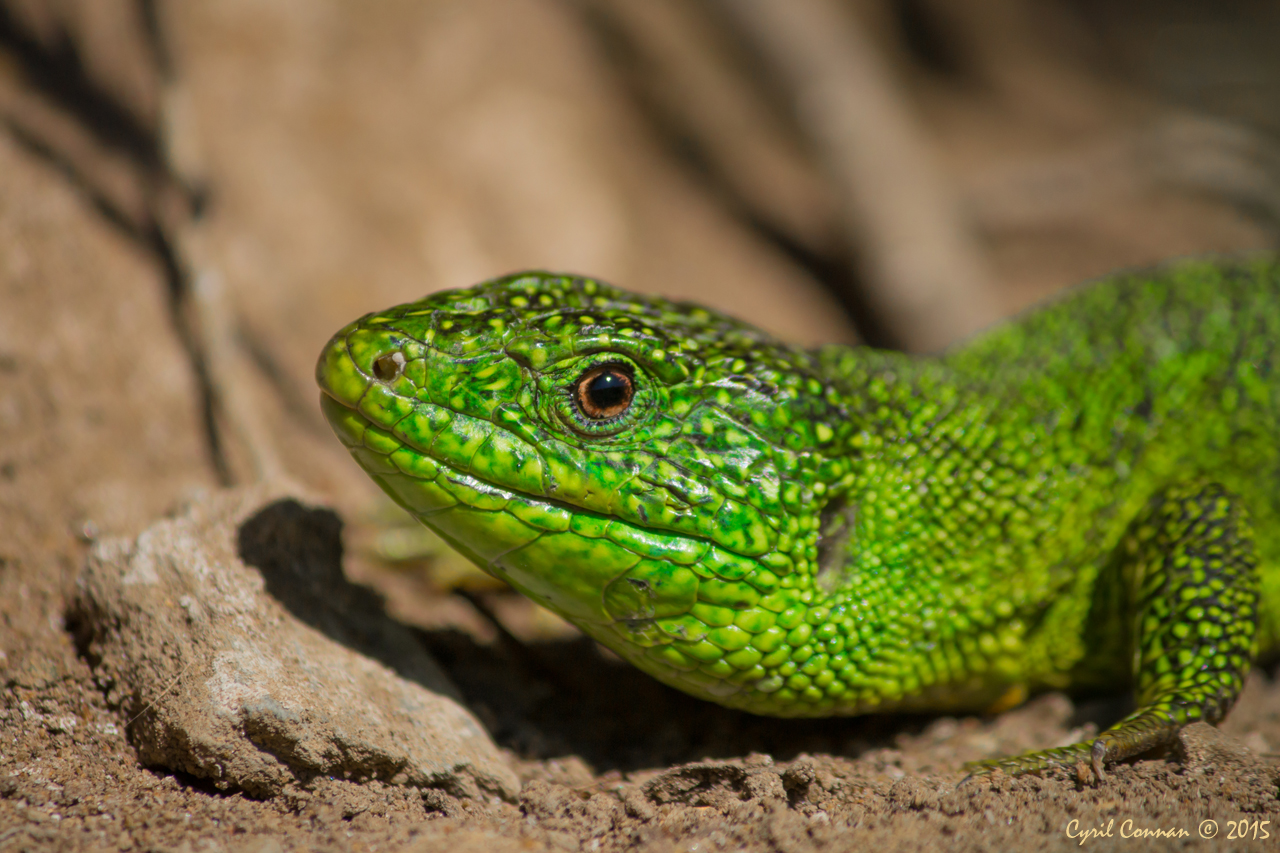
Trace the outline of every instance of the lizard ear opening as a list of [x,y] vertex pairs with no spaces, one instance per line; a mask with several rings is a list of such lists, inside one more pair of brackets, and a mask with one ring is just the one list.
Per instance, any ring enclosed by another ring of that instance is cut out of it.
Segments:
[[817,547],[817,572],[815,581],[820,589],[830,592],[844,584],[847,579],[848,569],[852,562],[849,552],[856,534],[857,505],[848,503],[844,497],[833,497],[821,511]]

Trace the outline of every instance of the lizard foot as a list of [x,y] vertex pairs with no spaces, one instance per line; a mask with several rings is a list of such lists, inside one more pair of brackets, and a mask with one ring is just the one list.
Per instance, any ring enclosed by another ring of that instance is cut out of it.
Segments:
[[[1105,766],[1172,743],[1182,726],[1205,716],[1201,708],[1193,706],[1179,709],[1183,713],[1176,715],[1158,707],[1138,710],[1094,739],[1056,748],[1030,752],[1023,755],[965,763],[964,768],[970,772],[964,781],[1001,772],[1014,776],[1040,773],[1054,768],[1073,769],[1083,773],[1086,762],[1098,782],[1106,779]],[[1222,717],[1219,713],[1210,715],[1210,719]]]
[[1199,720],[1214,723],[1222,719],[1238,695],[1251,664],[1258,618],[1258,573],[1252,533],[1244,508],[1220,485],[1195,483],[1169,489],[1157,497],[1125,547],[1131,561],[1136,633],[1135,674],[1138,709],[1093,740],[1019,756],[976,762],[966,766],[974,777],[1001,771],[1013,775],[1042,772],[1051,768],[1080,766],[1087,761],[1098,781],[1105,779],[1104,766],[1171,743],[1181,728]]

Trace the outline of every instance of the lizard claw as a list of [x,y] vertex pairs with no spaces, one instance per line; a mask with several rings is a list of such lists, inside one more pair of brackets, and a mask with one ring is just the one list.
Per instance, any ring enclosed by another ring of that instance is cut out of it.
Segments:
[[1101,782],[1106,780],[1106,774],[1104,770],[1104,766],[1108,751],[1107,743],[1104,738],[1100,737],[1094,741],[1090,751],[1090,756],[1092,768],[1097,781]]

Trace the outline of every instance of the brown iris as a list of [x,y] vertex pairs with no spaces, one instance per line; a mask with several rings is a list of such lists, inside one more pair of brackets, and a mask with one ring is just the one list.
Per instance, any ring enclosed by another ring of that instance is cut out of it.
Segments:
[[630,407],[634,394],[634,383],[630,371],[620,365],[604,364],[590,369],[579,378],[575,386],[575,401],[581,413],[591,420],[607,420],[623,414]]

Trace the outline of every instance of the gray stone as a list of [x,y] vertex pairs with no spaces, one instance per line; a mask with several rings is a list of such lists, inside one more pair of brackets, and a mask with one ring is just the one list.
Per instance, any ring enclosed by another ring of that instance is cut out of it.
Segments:
[[1205,722],[1195,722],[1180,730],[1174,748],[1174,753],[1181,761],[1186,772],[1191,775],[1210,775],[1230,769],[1245,770],[1257,769],[1261,764],[1260,760],[1241,742]]
[[175,518],[158,521],[134,540],[113,539],[97,542],[81,576],[70,623],[108,698],[126,717],[129,736],[143,762],[211,780],[215,786],[267,797],[319,777],[381,781],[418,787],[440,788],[461,796],[515,798],[519,781],[477,720],[459,704],[457,691],[407,628],[386,617],[376,595],[346,582],[341,573],[340,523],[333,513],[257,488],[213,493]]

